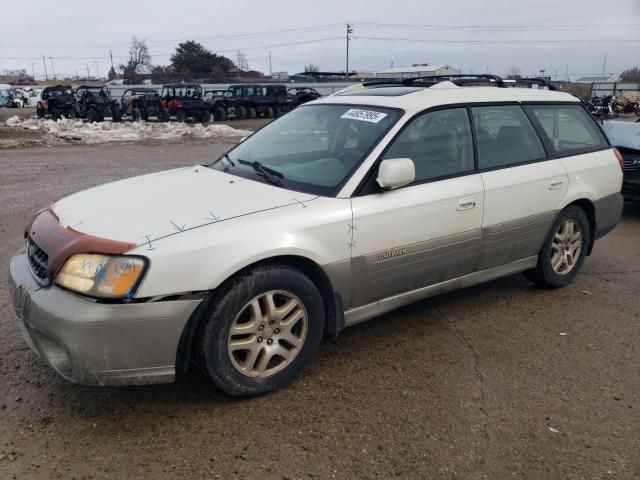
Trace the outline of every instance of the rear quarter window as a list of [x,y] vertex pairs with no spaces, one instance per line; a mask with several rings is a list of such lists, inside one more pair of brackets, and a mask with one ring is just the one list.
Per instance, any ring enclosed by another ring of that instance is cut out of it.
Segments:
[[528,113],[540,124],[543,135],[554,152],[562,154],[604,148],[608,148],[608,144],[602,133],[595,123],[592,117],[579,105],[530,105],[525,107]]

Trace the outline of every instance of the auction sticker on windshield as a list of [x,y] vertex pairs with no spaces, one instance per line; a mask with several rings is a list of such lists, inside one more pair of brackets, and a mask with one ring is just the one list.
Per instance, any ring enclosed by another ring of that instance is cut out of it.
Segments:
[[388,115],[385,113],[375,111],[359,109],[350,109],[342,115],[341,118],[346,119],[354,120],[358,120],[373,123],[378,123]]

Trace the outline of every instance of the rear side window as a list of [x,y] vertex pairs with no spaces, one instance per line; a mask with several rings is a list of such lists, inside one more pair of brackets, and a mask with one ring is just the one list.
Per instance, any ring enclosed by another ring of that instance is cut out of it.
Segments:
[[589,114],[580,105],[532,105],[524,107],[540,124],[548,142],[556,153],[563,153],[596,148],[608,148],[607,142]]
[[496,168],[519,164],[545,158],[546,154],[542,144],[533,127],[521,107],[517,105],[502,105],[496,106],[473,107],[472,111],[476,132],[479,168],[484,169]]

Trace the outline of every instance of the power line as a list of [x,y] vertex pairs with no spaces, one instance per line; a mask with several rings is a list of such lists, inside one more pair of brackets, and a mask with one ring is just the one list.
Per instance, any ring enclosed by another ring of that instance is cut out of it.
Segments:
[[378,37],[358,36],[352,38],[357,39],[377,41],[399,41],[424,43],[457,44],[478,44],[482,45],[495,44],[553,44],[576,43],[607,43],[611,44],[622,43],[640,43],[639,39],[611,39],[599,40],[595,39],[591,40],[573,40],[569,39],[555,40],[549,40],[545,39],[539,40],[506,40],[502,39],[484,40],[460,40],[438,39],[418,39],[408,38],[386,37]]

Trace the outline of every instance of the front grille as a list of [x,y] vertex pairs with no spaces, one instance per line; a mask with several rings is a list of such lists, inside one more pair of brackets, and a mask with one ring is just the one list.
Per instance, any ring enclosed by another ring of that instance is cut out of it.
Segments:
[[42,250],[32,239],[31,237],[27,237],[27,257],[30,270],[39,284],[45,286],[50,283],[50,278],[47,267],[49,258],[47,253]]

